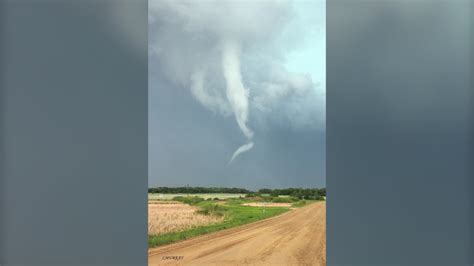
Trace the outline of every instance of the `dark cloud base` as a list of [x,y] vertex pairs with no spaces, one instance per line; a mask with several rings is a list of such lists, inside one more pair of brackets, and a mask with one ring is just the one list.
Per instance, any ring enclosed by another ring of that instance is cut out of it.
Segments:
[[290,127],[274,126],[270,128],[255,130],[255,148],[236,159],[231,165],[227,166],[227,162],[234,151],[245,141],[233,117],[223,117],[219,114],[215,114],[198,103],[189,92],[189,88],[179,88],[167,82],[160,72],[159,67],[151,64],[150,69],[154,72],[150,75],[149,110],[149,186],[180,186],[188,184],[192,186],[233,186],[254,189],[265,187],[277,188],[286,187],[325,187],[325,132],[320,130],[303,130]]

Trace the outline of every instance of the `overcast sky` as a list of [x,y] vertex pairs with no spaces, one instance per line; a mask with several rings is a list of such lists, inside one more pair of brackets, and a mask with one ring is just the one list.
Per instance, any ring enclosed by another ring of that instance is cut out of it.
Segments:
[[325,187],[325,1],[248,1],[244,0],[224,1],[198,1],[150,0],[149,5],[149,186],[228,186],[243,187],[249,189],[291,187]]

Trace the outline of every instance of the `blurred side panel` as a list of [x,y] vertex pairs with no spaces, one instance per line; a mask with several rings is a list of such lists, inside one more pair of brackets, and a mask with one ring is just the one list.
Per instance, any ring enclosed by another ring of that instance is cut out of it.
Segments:
[[2,1],[0,11],[0,31],[1,147],[1,181],[0,240],[1,250],[0,265],[145,265],[147,261],[147,193],[147,0],[122,1],[102,0],[61,1],[57,0],[33,1],[34,0]]
[[328,192],[327,219],[327,265],[472,265],[473,239],[472,222],[473,180],[472,155],[474,112],[473,113],[472,58],[472,1],[357,1],[336,0],[327,2],[327,188]]

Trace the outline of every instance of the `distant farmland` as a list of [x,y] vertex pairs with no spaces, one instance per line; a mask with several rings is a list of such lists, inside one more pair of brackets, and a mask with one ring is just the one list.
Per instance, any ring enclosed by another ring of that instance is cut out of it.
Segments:
[[148,199],[151,200],[170,200],[174,198],[179,196],[184,197],[188,197],[186,196],[192,197],[196,196],[205,199],[215,199],[213,198],[223,199],[234,198],[245,197],[245,194],[241,194],[221,193],[203,193],[205,194],[197,193],[189,193],[191,194],[181,193],[171,194],[165,193],[167,194],[161,193],[149,193],[148,195]]

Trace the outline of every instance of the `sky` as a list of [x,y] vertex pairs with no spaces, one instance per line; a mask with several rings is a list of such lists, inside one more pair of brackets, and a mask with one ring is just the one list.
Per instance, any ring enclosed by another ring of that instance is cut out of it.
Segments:
[[214,186],[241,187],[249,189],[295,187],[325,187],[325,60],[325,1],[307,1],[268,0],[262,1],[235,0],[231,1],[199,1],[149,0],[149,186]]

